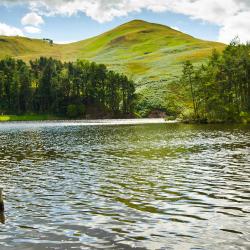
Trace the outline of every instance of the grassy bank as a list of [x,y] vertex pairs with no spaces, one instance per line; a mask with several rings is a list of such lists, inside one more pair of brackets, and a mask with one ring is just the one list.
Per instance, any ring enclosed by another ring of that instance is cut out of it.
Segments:
[[0,115],[0,122],[15,121],[40,121],[53,120],[57,120],[61,118],[52,115],[48,115],[44,114],[45,115]]

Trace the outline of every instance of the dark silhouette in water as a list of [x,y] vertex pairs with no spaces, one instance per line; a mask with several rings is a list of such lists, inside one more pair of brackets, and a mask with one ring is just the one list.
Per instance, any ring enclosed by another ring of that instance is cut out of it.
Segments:
[[0,214],[0,223],[5,224],[5,216],[3,212],[1,213]]
[[0,188],[0,223],[4,223],[3,224],[5,223],[4,208],[3,194],[3,190],[4,189]]
[[3,194],[3,190],[4,189],[0,188],[0,213],[3,213],[4,211],[4,207]]

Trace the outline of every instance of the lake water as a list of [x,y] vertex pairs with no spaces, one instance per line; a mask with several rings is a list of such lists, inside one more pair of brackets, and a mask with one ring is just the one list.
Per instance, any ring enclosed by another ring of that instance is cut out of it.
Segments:
[[0,187],[4,188],[6,212],[0,218],[5,224],[0,224],[0,250],[59,249],[203,249],[250,249],[250,126],[162,124],[126,125],[116,121],[103,123],[92,121],[91,125],[80,122],[8,123],[0,124]]

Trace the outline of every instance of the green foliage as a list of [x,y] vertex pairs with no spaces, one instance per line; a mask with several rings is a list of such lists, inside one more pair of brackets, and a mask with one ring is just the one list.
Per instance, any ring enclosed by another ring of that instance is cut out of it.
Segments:
[[69,104],[71,105],[68,105],[67,110],[67,116],[70,118],[76,118],[78,116],[78,112],[77,105],[73,104]]
[[249,122],[250,106],[250,44],[243,45],[235,40],[225,49],[225,51],[221,54],[216,51],[213,52],[208,63],[196,68],[189,62],[186,62],[183,69],[183,74],[179,82],[179,86],[182,86],[181,90],[184,95],[188,97],[192,104],[190,108],[194,111],[190,112],[191,109],[186,109],[183,116],[186,118],[204,122],[237,122],[241,121],[245,122]]
[[86,110],[86,109],[85,105],[81,104],[80,103],[77,107],[78,116],[80,117],[84,117]]
[[78,105],[74,104],[70,104],[69,106],[68,104],[67,111],[67,116],[70,118],[84,117],[85,113],[85,105],[81,104]]
[[240,112],[240,118],[243,124],[244,123],[250,123],[250,111],[249,113],[245,112],[241,111],[243,112]]
[[134,83],[125,76],[112,71],[108,71],[105,65],[101,64],[91,63],[87,61],[78,61],[74,63],[69,62],[65,63],[54,59],[42,57],[34,61],[30,61],[29,65],[20,60],[16,60],[11,58],[0,60],[0,113],[6,114],[25,114],[29,113],[44,114],[48,113],[63,116],[67,115],[71,118],[84,118],[86,111],[90,107],[103,110],[101,116],[117,116],[121,117],[132,113],[134,103],[135,93]]

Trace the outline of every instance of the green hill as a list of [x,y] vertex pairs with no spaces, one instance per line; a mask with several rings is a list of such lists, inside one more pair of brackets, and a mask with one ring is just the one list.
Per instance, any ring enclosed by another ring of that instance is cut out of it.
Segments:
[[126,74],[137,82],[137,91],[143,94],[145,98],[156,103],[161,103],[164,96],[164,91],[166,84],[177,76],[181,72],[183,61],[190,60],[195,64],[200,64],[207,59],[213,49],[216,49],[220,51],[224,49],[225,45],[220,43],[200,40],[166,26],[147,22],[139,20],[134,20],[118,27],[112,30],[92,38],[74,43],[62,45],[55,44],[52,46],[46,41],[21,37],[8,37],[0,36],[0,57],[9,56],[22,59],[26,61],[42,56],[52,57],[66,61],[74,61],[78,59],[86,59],[100,63],[106,64],[109,68]]

